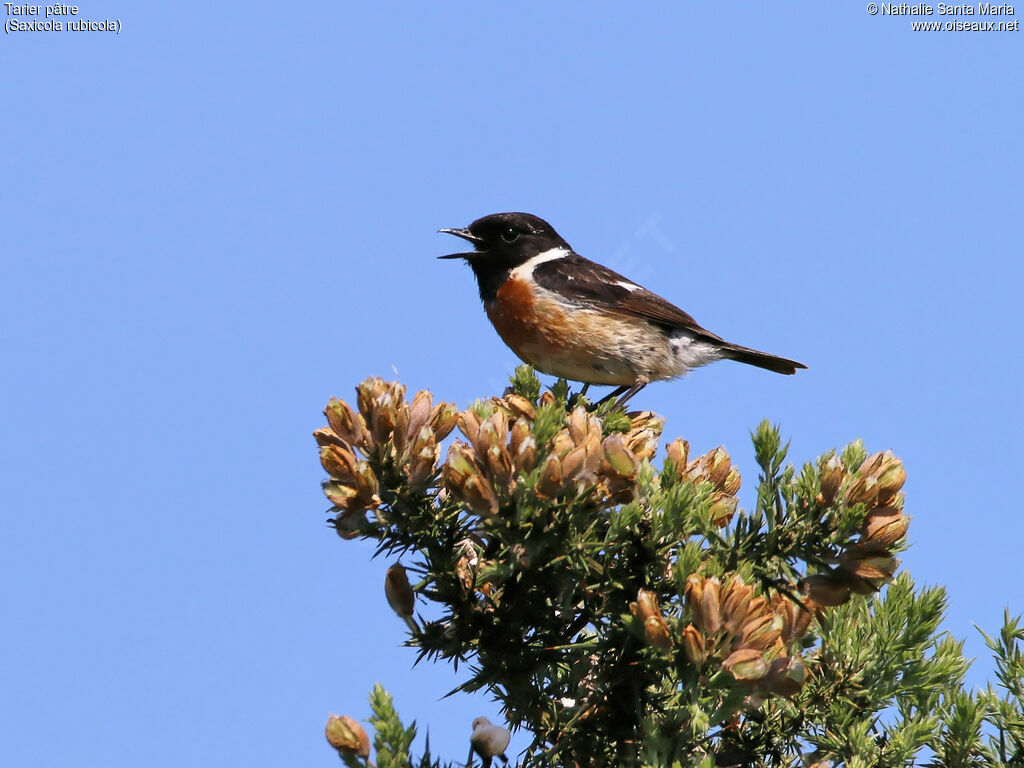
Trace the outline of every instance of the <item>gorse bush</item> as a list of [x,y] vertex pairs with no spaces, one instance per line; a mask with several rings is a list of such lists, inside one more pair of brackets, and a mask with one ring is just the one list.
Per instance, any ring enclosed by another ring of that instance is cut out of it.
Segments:
[[[869,454],[859,441],[797,469],[785,462],[787,449],[777,428],[764,421],[752,435],[758,475],[755,509],[743,511],[736,502],[742,474],[723,446],[695,456],[684,439],[669,442],[659,469],[654,464],[665,421],[650,411],[625,413],[612,403],[595,408],[561,381],[545,392],[531,369],[521,366],[506,393],[461,411],[421,391],[408,403],[403,386],[373,378],[358,385],[356,409],[333,397],[325,410],[329,426],[316,430],[333,524],[341,538],[371,537],[379,553],[403,559],[386,574],[387,600],[409,625],[410,643],[422,657],[462,665],[467,678],[454,692],[485,690],[501,703],[509,727],[533,737],[519,761],[525,766],[759,766],[792,765],[905,766],[921,760],[941,766],[1022,764],[1024,760],[1022,629],[1008,615],[1000,636],[988,639],[997,659],[998,686],[971,693],[962,685],[968,665],[960,644],[939,629],[947,599],[942,588],[917,589],[896,558],[909,530],[902,489],[906,475],[901,462],[889,452]],[[378,766],[442,765],[426,748],[415,760],[410,754],[416,728],[402,726],[385,691],[377,689],[371,698]],[[331,717],[327,737],[351,766],[370,760],[369,737],[353,719]],[[435,604],[428,621],[414,621],[414,597]],[[460,432],[441,463],[441,444],[457,427]]]

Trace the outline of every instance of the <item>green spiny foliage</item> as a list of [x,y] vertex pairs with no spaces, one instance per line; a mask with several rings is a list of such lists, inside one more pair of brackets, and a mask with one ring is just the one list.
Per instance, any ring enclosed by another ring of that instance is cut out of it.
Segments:
[[[486,690],[501,703],[508,725],[533,737],[520,760],[527,766],[778,766],[785,765],[902,766],[925,760],[942,766],[1022,763],[1022,630],[1008,616],[1001,635],[987,640],[997,657],[999,688],[967,693],[962,645],[939,629],[947,599],[941,587],[917,589],[907,573],[895,576],[909,521],[903,510],[904,467],[891,453],[869,454],[859,440],[797,469],[786,462],[787,447],[778,428],[764,421],[752,434],[758,481],[754,509],[737,508],[740,473],[723,447],[692,458],[686,441],[670,442],[660,468],[653,464],[664,421],[650,412],[626,413],[612,402],[595,407],[561,381],[545,392],[533,371],[523,365],[503,396],[478,402],[462,412],[421,392],[408,404],[402,386],[370,378],[357,388],[358,411],[333,398],[326,411],[330,426],[317,431],[333,523],[342,538],[369,537],[378,541],[378,553],[400,554],[417,577],[416,595],[434,605],[431,618],[409,636],[420,658],[449,662],[468,670],[467,679],[452,692]],[[416,727],[403,728],[386,694],[378,687],[371,698],[378,765],[407,765]],[[457,425],[461,434],[440,463],[441,443]],[[419,765],[440,765],[427,751]]]

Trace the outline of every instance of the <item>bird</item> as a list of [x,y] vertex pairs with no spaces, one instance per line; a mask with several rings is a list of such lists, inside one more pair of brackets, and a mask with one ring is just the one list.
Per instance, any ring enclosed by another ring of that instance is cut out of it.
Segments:
[[438,231],[464,239],[474,246],[474,251],[442,255],[441,259],[464,259],[473,270],[486,314],[502,339],[521,359],[543,373],[589,385],[612,385],[617,388],[601,402],[617,397],[621,406],[652,381],[676,379],[694,368],[726,358],[786,375],[807,367],[801,363],[729,342],[700,326],[694,318],[662,297],[614,271],[576,253],[548,222],[530,213],[506,212],[483,216],[464,228],[443,228]]
[[490,768],[494,756],[500,758],[505,765],[509,761],[504,753],[510,741],[510,734],[508,730],[500,726],[493,725],[486,717],[478,717],[473,721],[470,742],[471,748],[467,764],[471,764],[474,752],[482,759],[484,768]]

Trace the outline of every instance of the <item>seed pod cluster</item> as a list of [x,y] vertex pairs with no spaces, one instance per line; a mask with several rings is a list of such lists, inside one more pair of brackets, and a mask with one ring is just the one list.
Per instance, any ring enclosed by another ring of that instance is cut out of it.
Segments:
[[656,593],[647,590],[639,589],[636,601],[629,604],[631,614],[642,621],[646,638],[649,644],[663,651],[671,651],[673,644],[668,625],[658,604]]
[[813,616],[813,607],[799,605],[779,594],[770,600],[759,594],[738,575],[734,574],[727,579],[724,586],[719,578],[691,573],[686,582],[684,592],[693,622],[683,630],[683,644],[688,658],[695,664],[701,664],[711,656],[721,659],[722,668],[731,673],[735,679],[765,694],[791,696],[802,687],[805,677],[805,669],[799,657],[790,655],[790,646],[806,634]]
[[564,427],[555,434],[546,453],[540,452],[534,432],[536,410],[528,400],[512,394],[490,400],[491,413],[483,418],[471,408],[458,414],[457,423],[466,440],[457,440],[450,449],[442,471],[442,482],[445,489],[479,514],[492,515],[511,500],[518,481],[536,471],[534,493],[544,500],[591,491],[612,503],[622,503],[633,499],[637,472],[641,461],[653,455],[664,420],[648,412],[632,414],[630,431],[603,436],[603,420],[580,406],[567,413]]
[[454,428],[458,414],[453,403],[434,403],[429,391],[418,391],[411,404],[405,401],[405,386],[374,377],[364,380],[356,389],[358,410],[354,410],[346,401],[331,397],[324,412],[329,425],[315,431],[314,436],[320,448],[321,463],[330,477],[322,486],[337,516],[331,521],[342,538],[353,538],[359,535],[365,524],[365,512],[380,505],[379,479],[373,469],[374,464],[390,463],[401,469],[410,487],[424,489],[436,480],[440,443]]
[[730,457],[724,447],[719,447],[691,461],[689,460],[689,442],[678,438],[667,446],[667,452],[673,463],[678,480],[696,484],[704,482],[709,483],[713,488],[709,512],[714,526],[723,527],[730,522],[736,511],[738,503],[737,495],[741,482],[741,476],[738,468],[732,466]]
[[[901,490],[907,476],[901,461],[890,452],[877,452],[864,460],[855,473],[847,477],[838,456],[832,455],[821,466],[821,490],[818,503],[831,504],[840,499],[846,506],[865,505],[867,510],[858,540],[839,555],[836,566],[828,571],[808,576],[801,583],[802,592],[819,605],[828,606],[840,605],[848,600],[851,594],[870,594],[892,579],[899,562],[893,555],[892,548],[907,534],[910,518],[903,512],[904,495]],[[846,485],[841,497],[838,492],[845,480]]]

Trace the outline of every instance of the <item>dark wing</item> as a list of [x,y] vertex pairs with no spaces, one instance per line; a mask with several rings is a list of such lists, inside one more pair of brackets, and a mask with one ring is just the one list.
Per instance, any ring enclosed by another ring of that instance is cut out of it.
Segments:
[[688,314],[666,300],[612,270],[573,253],[567,257],[540,263],[534,268],[533,277],[540,286],[560,294],[573,303],[597,307],[618,314],[642,318],[671,330],[685,330],[700,338],[723,343],[721,338],[703,328]]

